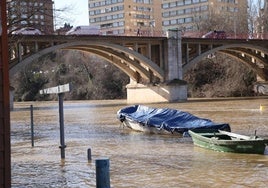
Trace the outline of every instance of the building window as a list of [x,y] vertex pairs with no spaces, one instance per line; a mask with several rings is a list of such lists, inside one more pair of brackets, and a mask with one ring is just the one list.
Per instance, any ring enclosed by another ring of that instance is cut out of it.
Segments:
[[163,9],[165,9],[169,8],[169,4],[168,3],[164,3],[162,6]]
[[113,27],[118,27],[118,22],[114,22],[116,23],[113,23]]
[[184,0],[180,0],[178,1],[177,2],[178,7],[179,6],[183,6],[184,4]]
[[184,23],[184,19],[183,18],[179,18],[181,19],[178,19],[178,24],[180,24]]
[[171,20],[170,22],[172,25],[177,24],[177,20],[175,19]]
[[185,5],[188,5],[192,3],[191,1],[193,0],[185,0]]
[[163,25],[166,26],[170,25],[169,24],[169,21],[167,20],[165,21],[163,21]]
[[176,7],[176,2],[171,2],[173,3],[170,3],[169,7],[171,8]]
[[178,16],[179,15],[184,14],[184,10],[182,9],[181,9],[177,11]]
[[189,23],[193,21],[193,18],[191,17],[187,17],[189,18],[185,18],[185,23]]
[[165,12],[161,15],[164,17],[169,17],[169,12]]
[[118,17],[118,15],[116,14],[112,16],[114,18],[112,19],[117,19]]
[[176,15],[176,11],[171,11],[170,14],[170,16],[175,16]]
[[191,8],[187,8],[186,10],[185,8],[185,14],[189,14],[193,11],[192,10]]

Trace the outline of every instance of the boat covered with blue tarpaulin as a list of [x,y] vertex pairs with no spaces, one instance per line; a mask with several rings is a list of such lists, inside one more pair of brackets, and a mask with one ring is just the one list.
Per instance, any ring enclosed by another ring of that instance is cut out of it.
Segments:
[[179,110],[167,108],[155,108],[142,105],[131,105],[120,109],[117,113],[117,117],[123,124],[125,126],[135,130],[150,133],[176,133],[183,134],[188,132],[188,130],[198,129],[221,130],[231,131],[230,125],[227,123],[216,123],[209,119],[203,118],[198,117],[190,113]]

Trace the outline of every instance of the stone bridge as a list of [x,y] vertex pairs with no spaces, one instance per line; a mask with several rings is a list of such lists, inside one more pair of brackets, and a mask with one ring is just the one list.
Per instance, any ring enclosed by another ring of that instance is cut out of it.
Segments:
[[130,103],[145,102],[143,103],[155,102],[187,100],[187,87],[186,83],[182,81],[183,77],[183,73],[190,69],[193,65],[210,56],[216,53],[223,53],[245,64],[255,71],[258,76],[264,80],[268,81],[268,45],[267,40],[241,39],[216,39],[194,38],[182,38],[179,31],[169,31],[168,37],[153,37],[131,36],[102,36],[98,35],[76,36],[57,35],[15,36],[11,36],[9,41],[10,77],[12,77],[17,71],[41,57],[49,53],[59,50],[78,50],[95,54],[113,64],[126,73],[130,78],[130,82],[127,86],[127,101]]

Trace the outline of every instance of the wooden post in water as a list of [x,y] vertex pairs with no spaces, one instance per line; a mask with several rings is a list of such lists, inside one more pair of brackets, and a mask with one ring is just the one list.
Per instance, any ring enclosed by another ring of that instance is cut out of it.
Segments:
[[96,171],[96,188],[110,188],[110,182],[109,167],[110,167],[109,163],[109,159],[98,159],[95,161]]
[[88,147],[87,154],[88,161],[91,161],[92,160],[91,153],[91,149],[89,148]]
[[40,90],[40,94],[58,94],[59,104],[59,114],[60,132],[60,144],[62,144],[58,147],[61,149],[61,158],[64,159],[65,159],[65,150],[66,146],[65,143],[64,126],[64,119],[63,106],[63,102],[64,92],[69,92],[71,89],[69,82],[68,84],[62,85],[61,85],[54,87],[42,90]]
[[58,94],[59,104],[59,115],[60,131],[60,140],[61,158],[64,159],[65,159],[65,149],[66,147],[65,142],[64,127],[64,119],[63,104],[63,99],[64,93],[60,93]]
[[33,105],[31,105],[30,108],[31,124],[31,139],[32,147],[34,147],[34,130],[33,115]]

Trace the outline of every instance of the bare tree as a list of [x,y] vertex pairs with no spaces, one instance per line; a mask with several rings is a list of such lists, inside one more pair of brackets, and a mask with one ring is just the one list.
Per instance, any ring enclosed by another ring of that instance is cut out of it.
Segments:
[[54,27],[61,23],[68,23],[71,19],[72,9],[73,5],[67,5],[59,9],[55,9],[54,4],[53,6],[53,1],[49,0],[43,1],[45,0],[26,0],[22,1],[18,0],[7,0],[8,18],[8,29],[9,33],[10,33],[24,27],[32,27],[36,28],[40,30],[46,34],[50,34],[54,32]]
[[267,37],[268,27],[268,1],[266,0],[262,0],[264,1],[259,0],[257,6],[259,11],[258,14],[257,23],[258,27],[257,28],[257,32],[258,38],[267,38],[268,36]]
[[256,0],[248,0],[248,25],[250,38],[253,38],[254,37],[254,33],[258,33],[258,28],[260,25],[258,23],[258,8],[259,10],[258,6],[260,5],[260,0],[256,3]]
[[219,30],[223,30],[230,34],[235,35],[242,33],[248,34],[247,19],[247,7],[246,3],[242,3],[239,7],[225,7],[225,9],[221,9],[217,6],[214,4],[209,4],[208,8],[203,10],[202,8],[197,6],[192,10],[196,13],[194,13],[194,29],[198,31],[202,31]]
[[65,6],[61,7],[56,9],[55,7],[54,12],[54,27],[57,28],[61,27],[62,26],[66,24],[64,23],[73,23],[74,21],[75,20],[71,17],[76,14],[75,9],[75,5],[73,4],[66,4]]
[[252,37],[257,38],[267,38],[268,36],[268,1],[266,0],[249,0],[248,15],[249,31]]

